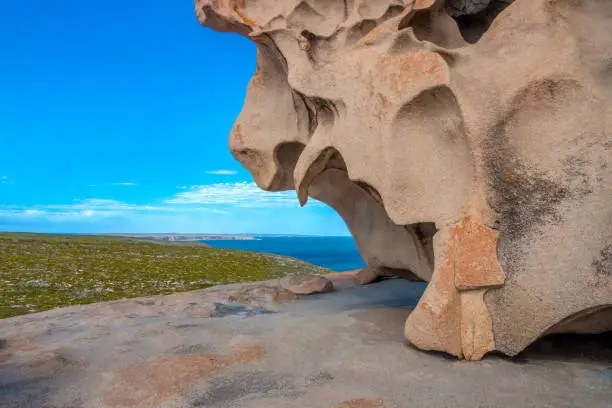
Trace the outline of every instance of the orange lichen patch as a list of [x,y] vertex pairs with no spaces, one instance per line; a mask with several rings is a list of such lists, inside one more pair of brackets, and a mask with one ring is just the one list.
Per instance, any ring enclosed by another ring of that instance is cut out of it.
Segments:
[[426,89],[442,85],[448,83],[449,75],[448,65],[440,55],[434,52],[423,50],[419,50],[414,52],[402,55],[392,56],[381,54],[378,60],[377,66],[375,70],[380,73],[379,78],[383,78],[383,82],[379,88],[379,92],[386,95],[393,104],[399,103],[410,95],[414,96]]
[[394,27],[388,24],[380,24],[374,28],[369,32],[359,41],[359,45],[363,44],[370,45],[375,42],[375,41],[379,35],[392,33],[396,31],[396,27]]
[[445,247],[442,252],[442,261],[436,269],[435,275],[432,279],[429,286],[439,299],[444,301],[438,302],[425,302],[423,306],[428,307],[436,314],[442,316],[448,315],[455,307],[454,302],[449,301],[455,297],[457,293],[454,283],[456,242],[451,235],[451,239],[447,242]]
[[426,9],[429,8],[435,4],[435,0],[414,0],[413,4],[413,8],[416,10]]
[[448,74],[448,68],[446,63],[442,57],[437,53],[424,50],[419,50],[401,57],[400,56],[399,67],[400,71],[406,75],[405,79],[412,79],[412,77],[425,75],[429,77],[430,80],[438,82],[444,81]]
[[180,397],[189,386],[196,380],[212,376],[233,365],[260,360],[262,356],[261,347],[254,345],[238,345],[227,355],[214,355],[210,354],[190,355],[169,355],[160,357],[130,366],[117,373],[105,390],[103,400],[106,405],[113,407],[153,406],[172,397]]
[[408,15],[416,8],[417,8],[415,4],[410,4],[397,16],[378,25],[368,32],[358,43],[358,45],[364,45],[362,44],[370,45],[374,43],[378,38],[380,34],[389,34],[397,32],[398,26],[397,22],[401,20]]
[[446,237],[439,240],[440,244],[436,245],[436,250],[441,254],[440,261],[425,292],[413,312],[409,315],[405,329],[405,335],[412,344],[421,349],[443,351],[458,357],[463,357],[461,339],[461,303],[460,294],[454,283],[454,264],[455,242],[446,231]]
[[240,363],[242,364],[250,362],[257,361],[261,359],[263,354],[261,347],[257,345],[249,344],[242,344],[234,347],[230,356],[232,363]]
[[466,217],[446,231],[439,238],[436,250],[441,256],[436,256],[437,266],[431,281],[418,305],[407,320],[405,335],[417,348],[444,351],[460,358],[479,359],[486,353],[494,348],[494,342],[491,318],[483,299],[484,293],[488,287],[503,284],[504,275],[497,261],[496,253],[497,233],[484,225],[476,223],[470,217]]
[[259,26],[243,12],[237,7],[233,7],[233,12],[239,17],[242,22],[251,28],[259,28]]
[[498,261],[497,254],[497,248],[498,232],[484,225],[476,223],[469,217],[465,217],[460,223],[453,227],[452,238],[456,243],[455,262],[455,285],[460,290],[467,290],[504,285],[505,276]]
[[382,398],[372,399],[365,399],[361,398],[359,399],[355,399],[343,402],[335,405],[330,408],[391,408],[392,406],[388,404],[385,404],[385,402]]
[[177,355],[173,356],[164,356],[128,367],[118,374],[107,389],[103,398],[105,404],[115,407],[125,407],[143,405],[150,406],[155,405],[173,395],[181,394],[185,388],[198,378],[210,376],[228,367],[230,361],[213,355]]

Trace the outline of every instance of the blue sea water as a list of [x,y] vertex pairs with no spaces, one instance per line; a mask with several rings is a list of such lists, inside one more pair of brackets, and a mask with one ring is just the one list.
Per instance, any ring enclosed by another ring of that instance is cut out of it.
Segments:
[[258,236],[253,240],[213,240],[201,241],[217,248],[227,248],[269,253],[293,257],[336,271],[344,271],[362,268],[365,266],[352,237],[304,237],[286,236],[282,237],[276,236],[272,237]]

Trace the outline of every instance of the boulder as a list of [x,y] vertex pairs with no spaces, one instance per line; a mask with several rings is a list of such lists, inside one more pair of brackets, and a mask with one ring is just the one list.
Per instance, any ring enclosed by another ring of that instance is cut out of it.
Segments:
[[392,0],[347,2],[338,0],[196,0],[196,13],[202,24],[216,30],[235,32],[253,41],[257,48],[257,69],[248,88],[244,106],[230,134],[229,146],[234,157],[250,171],[258,185],[268,191],[295,190],[301,206],[312,196],[334,208],[345,221],[366,264],[367,275],[395,275],[429,283],[422,298],[405,323],[405,337],[418,348],[447,352],[460,358],[478,359],[491,350],[514,355],[545,334],[568,332],[594,333],[612,329],[612,82],[609,28],[612,24],[612,1],[498,0]]
[[288,276],[280,280],[281,287],[297,295],[308,295],[318,293],[322,293],[331,292],[333,289],[333,282],[324,276],[318,275],[298,275],[296,276]]

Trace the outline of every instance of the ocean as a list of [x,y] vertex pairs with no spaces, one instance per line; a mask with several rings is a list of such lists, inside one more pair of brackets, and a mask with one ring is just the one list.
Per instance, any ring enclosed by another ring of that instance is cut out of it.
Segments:
[[336,271],[344,271],[358,269],[365,266],[352,237],[310,237],[280,236],[269,237],[263,236],[255,236],[253,240],[208,240],[202,241],[216,248],[227,248],[269,253],[293,257]]

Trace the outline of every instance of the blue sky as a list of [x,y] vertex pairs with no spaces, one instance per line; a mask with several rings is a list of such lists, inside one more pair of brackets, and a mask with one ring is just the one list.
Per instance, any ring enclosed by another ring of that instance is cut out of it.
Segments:
[[100,2],[69,0],[48,4],[14,0],[3,0],[0,16],[0,231],[74,232],[87,233],[103,232],[270,233],[347,235],[343,222],[332,210],[313,200],[300,209],[294,192],[266,193],[255,187],[249,174],[231,157],[227,145],[227,135],[242,106],[247,83],[255,68],[255,49],[249,41],[236,35],[216,33],[200,26],[194,16],[192,0],[107,0]]

